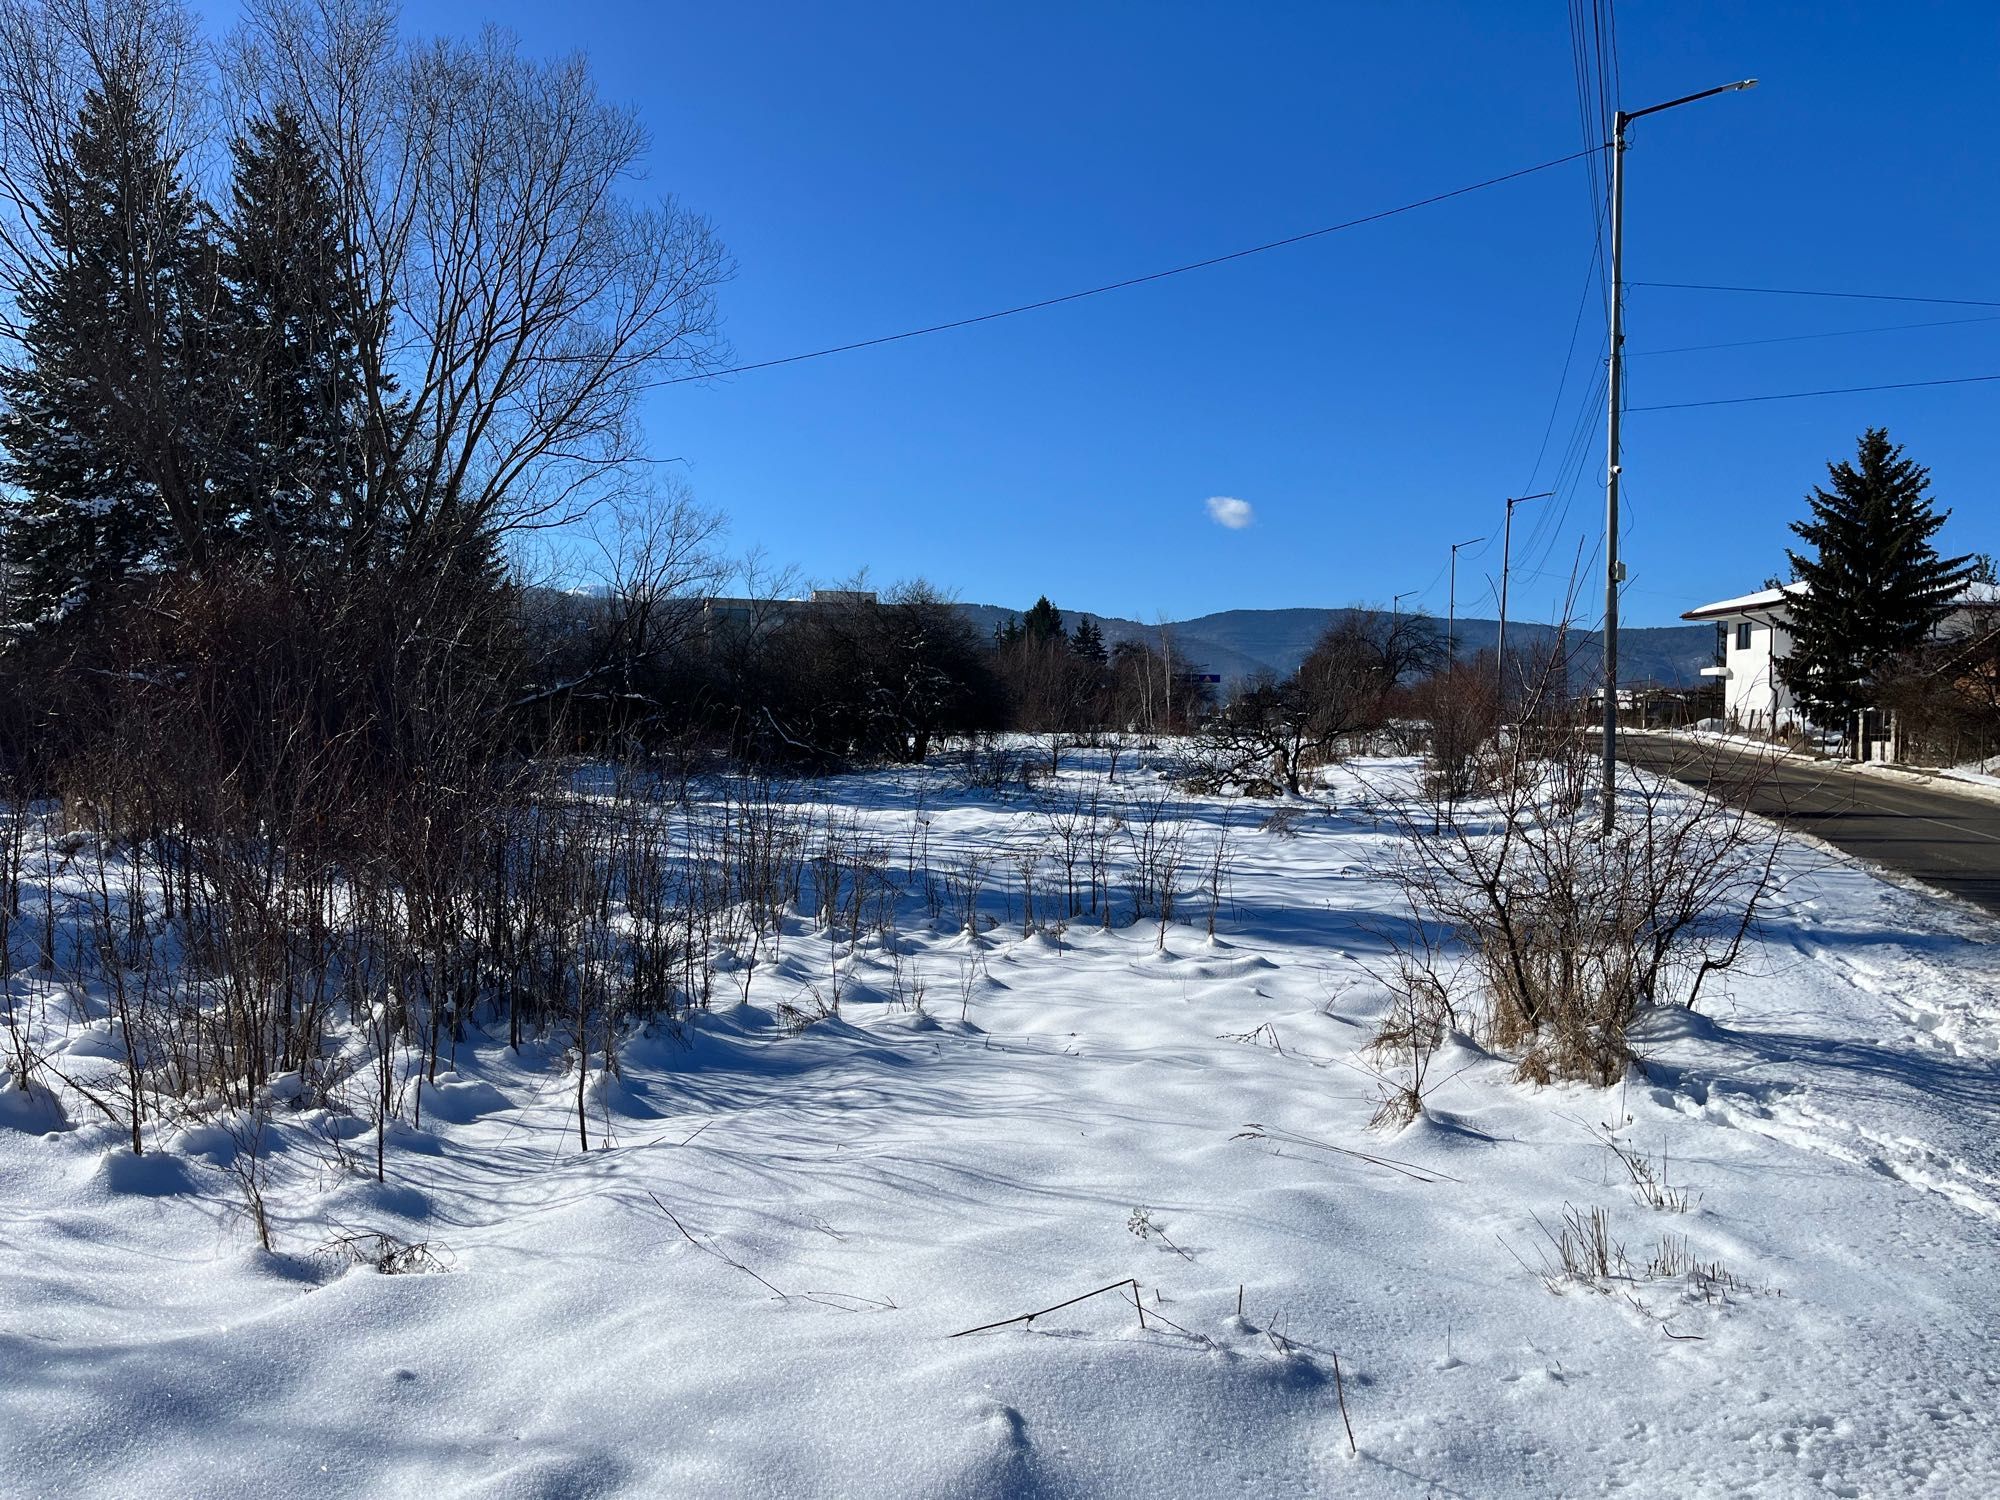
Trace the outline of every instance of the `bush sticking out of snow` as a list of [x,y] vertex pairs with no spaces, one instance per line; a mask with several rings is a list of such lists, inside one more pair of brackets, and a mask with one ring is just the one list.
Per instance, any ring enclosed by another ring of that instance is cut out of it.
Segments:
[[429,1242],[410,1242],[382,1231],[360,1231],[336,1235],[320,1246],[316,1253],[341,1265],[367,1267],[382,1275],[400,1275],[441,1273],[451,1269],[446,1258],[449,1252],[440,1247],[434,1250]]

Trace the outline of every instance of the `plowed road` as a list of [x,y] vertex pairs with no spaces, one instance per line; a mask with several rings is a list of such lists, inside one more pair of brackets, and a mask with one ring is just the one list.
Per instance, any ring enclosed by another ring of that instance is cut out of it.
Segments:
[[[1770,761],[1747,795],[1748,805],[1856,856],[1913,877],[2000,913],[2000,797],[1962,793],[1939,781],[1857,770],[1843,763],[1781,758]],[[1619,760],[1699,786],[1708,780],[1719,752],[1724,758],[1722,774],[1730,777],[1732,760],[1740,766],[1765,762],[1756,752],[1692,743],[1667,736],[1620,732]]]

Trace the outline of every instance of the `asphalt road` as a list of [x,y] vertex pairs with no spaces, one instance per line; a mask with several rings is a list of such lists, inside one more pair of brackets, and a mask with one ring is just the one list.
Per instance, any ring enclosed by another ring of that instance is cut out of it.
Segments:
[[2000,914],[2000,798],[1939,789],[1941,783],[1853,769],[1838,762],[1820,763],[1733,750],[1663,736],[1621,732],[1619,760],[1699,786],[1717,776],[1726,783],[1748,782],[1748,791],[1733,795],[1759,813],[1779,819],[1856,856],[1913,877]]

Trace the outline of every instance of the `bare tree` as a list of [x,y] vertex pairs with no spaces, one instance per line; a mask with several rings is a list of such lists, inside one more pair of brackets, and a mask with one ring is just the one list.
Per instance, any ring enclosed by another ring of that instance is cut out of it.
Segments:
[[1426,669],[1436,660],[1436,633],[1422,617],[1392,617],[1352,610],[1329,626],[1296,672],[1282,681],[1265,677],[1243,690],[1204,728],[1199,747],[1200,774],[1205,781],[1241,783],[1300,795],[1312,768],[1336,756],[1343,742],[1382,725],[1393,691],[1406,675]]
[[254,0],[238,41],[242,73],[265,104],[287,103],[304,119],[329,163],[351,225],[353,268],[379,313],[361,341],[372,398],[366,444],[367,509],[403,539],[407,569],[421,575],[473,536],[568,522],[625,487],[640,459],[633,403],[648,383],[710,369],[720,351],[714,294],[731,267],[707,222],[666,196],[642,205],[624,196],[648,144],[635,115],[601,99],[582,59],[529,60],[503,35],[405,45],[385,0]]

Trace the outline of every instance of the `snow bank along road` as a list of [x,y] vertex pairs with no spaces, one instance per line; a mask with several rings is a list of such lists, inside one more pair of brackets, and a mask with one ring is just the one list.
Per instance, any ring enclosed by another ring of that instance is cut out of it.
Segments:
[[[588,1080],[597,1150],[578,1152],[561,1057],[470,1033],[413,1127],[390,1127],[388,1183],[374,1182],[366,1109],[274,1109],[264,1176],[275,1251],[259,1250],[231,1167],[242,1147],[213,1117],[160,1126],[136,1161],[89,1107],[0,1090],[0,1494],[11,1496],[587,1497],[1856,1496],[2000,1495],[2000,973],[1991,926],[1821,855],[1801,864],[1754,957],[1701,1014],[1661,1017],[1644,1038],[1645,1067],[1611,1090],[1517,1085],[1510,1064],[1461,1040],[1438,1063],[1428,1114],[1394,1135],[1370,1130],[1381,1063],[1363,1049],[1388,1001],[1376,978],[1392,893],[1367,870],[1388,843],[1352,773],[1300,819],[1260,829],[1266,809],[1188,798],[1173,810],[1192,849],[1230,829],[1238,851],[1216,928],[1073,924],[1028,935],[996,865],[979,932],[931,922],[920,897],[852,950],[807,922],[686,1037],[630,1037],[619,1076]],[[1043,836],[1035,800],[968,793],[914,772],[799,789],[852,811],[899,851],[921,821],[939,869],[952,851]],[[25,967],[8,977],[14,1006],[68,1073],[85,1078],[111,1048],[101,1004]],[[1551,1229],[1597,1208],[1621,1254],[1613,1278],[1586,1285],[1543,1274]],[[369,1231],[427,1243],[444,1272],[385,1276],[322,1252],[333,1235]],[[841,1014],[797,1030],[779,1018],[840,963]],[[1122,1281],[1137,1284],[1147,1318],[1115,1292],[989,1332],[951,1336]],[[1608,1140],[1685,1197],[1685,1212],[1647,1206]],[[1127,763],[1115,796],[1165,791]],[[1082,755],[1057,792],[1105,769]]]
[[1830,762],[1770,757],[1753,750],[1621,731],[1619,760],[1700,786],[1717,757],[1757,764],[1760,777],[1748,803],[1755,811],[1783,821],[1844,850],[2000,913],[2000,798],[1949,791],[1936,782],[1904,782]]

